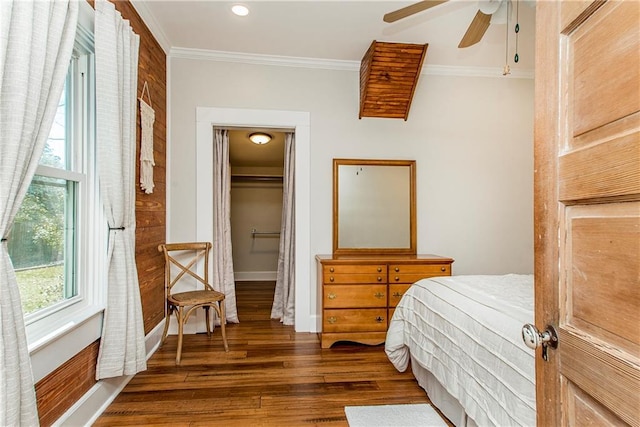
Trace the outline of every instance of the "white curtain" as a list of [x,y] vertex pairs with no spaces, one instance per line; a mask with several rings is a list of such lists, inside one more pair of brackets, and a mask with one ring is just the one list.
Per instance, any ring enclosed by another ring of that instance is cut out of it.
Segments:
[[63,88],[74,43],[78,14],[77,1],[62,0],[53,2],[31,1],[4,1],[0,2],[0,239],[0,370],[0,426],[26,425],[39,425],[36,398],[19,291],[13,266],[7,251],[7,241],[13,221],[28,189],[48,137]]
[[215,129],[214,136],[214,167],[213,180],[214,204],[213,209],[214,219],[213,266],[213,288],[225,294],[226,322],[239,323],[237,312],[233,264],[231,234],[231,223],[230,219],[231,211],[230,199],[231,193],[231,177],[229,159],[229,134],[227,129]]
[[283,201],[280,240],[276,285],[271,314],[271,318],[278,319],[286,325],[294,325],[295,317],[295,233],[294,190],[294,175],[295,153],[294,147],[295,137],[293,133],[286,133],[285,138],[285,157],[283,187]]
[[105,0],[95,0],[96,99],[96,129],[98,164],[101,194],[109,227],[107,300],[96,373],[97,379],[134,374],[146,368],[143,318],[135,256],[135,180],[137,74],[139,38],[116,10],[113,4]]

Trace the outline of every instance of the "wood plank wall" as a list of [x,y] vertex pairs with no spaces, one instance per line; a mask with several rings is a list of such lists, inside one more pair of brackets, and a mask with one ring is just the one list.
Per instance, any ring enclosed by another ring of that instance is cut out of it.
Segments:
[[[128,0],[111,0],[125,19],[129,20],[133,29],[140,37],[140,45],[138,79],[138,97],[142,95],[143,86],[146,80],[150,92],[151,104],[155,112],[154,135],[154,190],[152,194],[145,194],[139,187],[139,161],[136,166],[136,182],[137,186],[136,199],[136,256],[143,312],[145,335],[164,319],[164,302],[163,259],[157,250],[157,246],[165,241],[166,231],[166,55],[134,8]],[[50,426],[96,383],[95,372],[99,341],[95,341],[63,365],[36,384],[36,392],[41,426]],[[138,112],[137,125],[137,158],[139,158],[140,140],[140,116]],[[145,93],[145,102],[150,103]],[[91,5],[94,1],[88,0]]]
[[36,384],[36,392],[38,403],[38,413],[41,426],[50,426],[69,408],[87,392],[95,383],[96,363],[99,347],[99,340],[88,346],[80,353],[65,363]]

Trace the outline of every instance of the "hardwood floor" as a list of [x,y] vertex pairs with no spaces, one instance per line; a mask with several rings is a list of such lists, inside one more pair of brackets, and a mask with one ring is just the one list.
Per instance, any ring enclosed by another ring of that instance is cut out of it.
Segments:
[[219,329],[215,330],[211,340],[205,334],[185,335],[181,367],[175,365],[176,336],[169,336],[163,346],[149,359],[147,371],[137,374],[98,419],[94,426],[133,425],[212,426],[347,426],[344,406],[411,403],[429,403],[427,395],[418,385],[410,372],[400,373],[389,362],[382,347],[339,343],[328,349],[321,349],[317,333],[296,333],[293,328],[269,318],[275,283],[271,282],[237,282],[237,300],[240,323],[226,325],[230,352],[224,352]]

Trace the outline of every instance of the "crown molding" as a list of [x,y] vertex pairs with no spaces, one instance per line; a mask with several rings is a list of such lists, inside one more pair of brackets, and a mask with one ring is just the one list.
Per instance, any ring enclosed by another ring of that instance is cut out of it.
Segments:
[[298,57],[282,56],[258,54],[233,52],[220,51],[186,48],[171,48],[169,55],[172,58],[203,60],[208,60],[222,62],[230,62],[260,65],[285,66],[292,67],[337,70],[346,70],[350,71],[359,69],[359,64],[354,61],[321,59]]
[[[186,48],[178,48],[172,47],[169,51],[168,57],[173,58],[199,60],[206,60],[222,62],[241,63],[257,65],[264,65],[349,71],[359,71],[361,63],[357,61],[337,60],[269,55]],[[503,76],[503,67],[477,67],[434,65],[424,65],[421,74],[430,75],[456,76],[467,77],[489,77],[533,79],[535,72],[531,69],[512,69],[508,76]]]

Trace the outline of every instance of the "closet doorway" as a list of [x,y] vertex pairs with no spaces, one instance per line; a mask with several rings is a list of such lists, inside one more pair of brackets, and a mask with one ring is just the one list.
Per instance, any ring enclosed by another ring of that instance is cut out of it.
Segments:
[[293,156],[295,165],[295,214],[293,219],[295,222],[295,267],[295,288],[293,296],[295,300],[295,332],[319,332],[321,318],[317,314],[316,288],[311,269],[313,258],[311,254],[310,237],[310,113],[301,111],[268,110],[210,107],[196,107],[196,239],[206,241],[214,241],[214,202],[213,198],[214,170],[214,128],[239,128],[262,127],[273,129],[291,129],[295,131],[295,155]]
[[[234,272],[239,320],[268,320],[270,312],[264,312],[265,298],[273,301],[278,266],[283,204],[283,180],[285,155],[285,130],[250,128],[229,129],[229,158],[231,173],[231,196],[230,200],[231,234]],[[257,144],[251,140],[250,136],[258,134],[268,139],[267,143],[259,139]]]

